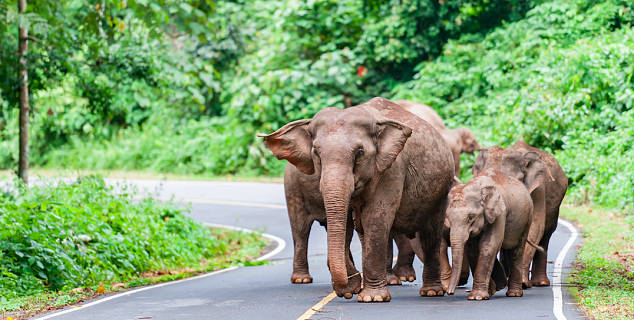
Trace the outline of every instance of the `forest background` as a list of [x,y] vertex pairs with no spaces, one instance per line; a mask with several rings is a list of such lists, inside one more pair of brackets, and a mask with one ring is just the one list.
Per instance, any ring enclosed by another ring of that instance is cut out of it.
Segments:
[[[470,127],[483,146],[508,146],[520,139],[554,154],[570,178],[569,200],[579,203],[591,203],[634,214],[634,28],[634,3],[623,0],[277,0],[194,1],[190,0],[32,0],[24,14],[18,14],[16,0],[0,0],[0,168],[16,170],[18,157],[18,26],[29,28],[28,66],[31,106],[30,129],[30,165],[41,168],[116,169],[185,174],[256,176],[281,176],[285,162],[274,160],[255,133],[270,132],[291,121],[311,117],[322,108],[354,106],[377,96],[393,99],[408,99],[431,105],[446,121],[448,127]],[[468,180],[474,156],[463,155],[461,177]]]

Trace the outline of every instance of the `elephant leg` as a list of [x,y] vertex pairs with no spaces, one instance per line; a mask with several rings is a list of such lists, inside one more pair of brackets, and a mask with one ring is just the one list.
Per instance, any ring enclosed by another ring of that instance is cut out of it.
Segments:
[[314,218],[304,209],[304,204],[301,198],[293,197],[287,197],[288,209],[294,245],[293,270],[291,277],[291,282],[299,284],[306,283],[312,283],[313,279],[309,272],[307,255],[307,251],[309,235]]
[[493,269],[491,277],[492,279],[495,283],[495,291],[499,291],[507,286],[507,276],[504,267],[498,259],[496,258]]
[[[400,285],[402,284],[398,277],[393,272],[392,263],[393,265],[393,249],[394,241],[393,236],[390,236],[388,240],[387,252],[386,267],[386,273],[387,281],[388,285]],[[399,252],[400,254],[400,249]]]
[[[546,220],[545,191],[545,187],[542,185],[536,189],[530,194],[533,201],[534,208],[532,222],[529,229],[527,241],[536,244],[540,243],[544,233]],[[529,279],[529,273],[531,261],[532,261],[536,250],[533,246],[528,243],[526,243],[524,250],[522,280],[523,288],[529,288],[533,285]]]
[[[467,263],[463,263],[462,267],[458,284],[460,286],[462,286],[468,283],[469,276],[470,272],[469,266]],[[466,261],[467,257],[467,255],[465,251],[463,254],[464,255],[463,260],[464,261]]]
[[508,254],[509,268],[508,287],[506,295],[508,297],[521,297],[523,294],[523,285],[524,265],[523,260],[525,256],[526,244],[526,240],[530,232],[529,225],[523,231],[519,239],[519,244],[514,248],[507,250]]
[[428,226],[427,230],[424,229],[419,232],[420,240],[422,247],[424,256],[423,279],[423,285],[419,292],[423,296],[443,296],[445,292],[440,276],[440,250],[442,225],[436,226]]
[[468,300],[488,300],[494,291],[495,288],[489,288],[493,285],[491,277],[497,255],[502,243],[502,237],[495,237],[490,234],[485,235],[482,235],[478,245],[479,249],[479,255],[473,275],[473,287],[468,296]]
[[545,232],[539,244],[544,250],[544,252],[535,252],[533,259],[531,274],[531,284],[534,286],[549,286],[550,282],[547,275],[547,255],[549,243],[551,237],[556,228],[556,224],[554,227],[546,231]]
[[[439,254],[440,256],[441,282],[443,286],[443,290],[447,290],[448,287],[452,269],[449,261],[448,252],[448,243],[444,236],[441,239],[440,250]],[[468,263],[463,263],[463,269],[466,264],[468,269]],[[465,251],[465,257],[466,255],[466,249]],[[465,262],[469,260],[463,260]],[[461,273],[461,279],[462,277],[462,271]]]
[[[389,227],[385,229],[375,225],[368,227],[364,227],[363,264],[363,288],[358,296],[358,302],[389,302],[391,299],[391,295],[388,290],[386,272],[387,247],[389,236]],[[364,223],[364,226],[369,225]]]
[[348,224],[346,230],[346,246],[345,244],[347,260],[346,261],[346,266],[348,278],[348,283],[345,288],[340,288],[333,285],[333,288],[339,297],[345,297],[346,299],[350,299],[354,296],[352,295],[361,292],[361,287],[362,281],[360,272],[355,268],[350,247],[351,242],[354,232],[354,223],[349,215]]
[[400,281],[406,281],[413,282],[416,278],[416,274],[413,265],[415,254],[411,241],[404,235],[397,235],[393,236],[398,248],[398,258],[396,263],[394,267],[394,273]]

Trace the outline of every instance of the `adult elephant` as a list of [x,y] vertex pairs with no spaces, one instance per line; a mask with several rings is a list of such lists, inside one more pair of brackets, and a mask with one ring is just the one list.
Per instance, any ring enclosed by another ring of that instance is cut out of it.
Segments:
[[386,273],[387,247],[389,234],[414,234],[419,231],[426,262],[423,274],[423,285],[419,293],[424,296],[444,295],[439,276],[439,247],[448,192],[454,176],[451,151],[440,135],[428,123],[417,117],[413,116],[398,105],[384,98],[374,98],[364,104],[347,109],[329,108],[322,109],[311,119],[300,120],[289,123],[272,134],[258,134],[265,139],[265,144],[278,159],[286,159],[304,174],[320,176],[320,191],[323,196],[326,213],[328,240],[328,261],[335,290],[347,287],[349,274],[346,269],[348,250],[346,241],[349,225],[349,214],[352,209],[356,230],[362,235],[363,289],[359,292],[358,301],[367,302],[390,301],[391,296],[387,288]]
[[448,144],[451,149],[453,155],[456,175],[459,175],[460,169],[460,154],[463,153],[472,154],[476,151],[481,149],[475,137],[468,128],[447,129],[441,117],[430,107],[426,105],[406,100],[399,100],[394,102],[403,107],[410,112],[431,124],[442,136]]
[[[505,148],[494,147],[480,152],[476,159],[472,172],[475,177],[486,168],[495,168],[523,182],[529,190],[533,188],[540,170],[548,170],[553,179],[548,180],[534,189],[531,193],[534,209],[533,219],[529,232],[527,244],[524,252],[523,281],[523,287],[540,286],[549,286],[550,282],[547,276],[547,252],[550,239],[558,224],[559,208],[567,190],[568,182],[566,174],[553,156],[546,152],[530,146],[522,141],[518,141],[513,147]],[[542,161],[526,161],[526,155],[536,151]],[[536,245],[543,248],[544,252],[536,251]],[[532,260],[531,277],[529,281],[529,268]]]

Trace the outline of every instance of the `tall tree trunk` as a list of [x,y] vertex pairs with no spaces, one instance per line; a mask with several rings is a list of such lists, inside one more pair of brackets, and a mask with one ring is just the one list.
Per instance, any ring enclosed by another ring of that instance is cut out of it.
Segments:
[[[19,123],[19,152],[18,175],[28,185],[29,150],[28,139],[29,102],[28,78],[26,54],[28,50],[28,44],[27,40],[28,34],[28,29],[20,26],[19,31],[19,49],[18,47],[19,69],[18,75],[19,83],[19,106],[20,110]],[[18,0],[19,14],[25,13],[27,5],[26,0]]]

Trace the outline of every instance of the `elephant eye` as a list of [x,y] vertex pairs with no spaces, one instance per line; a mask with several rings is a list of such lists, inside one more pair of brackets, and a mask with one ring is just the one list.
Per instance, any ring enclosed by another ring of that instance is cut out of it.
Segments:
[[313,148],[313,153],[318,159],[320,157],[318,151],[317,150]]
[[364,155],[364,151],[362,149],[358,149],[360,150],[357,150],[356,156],[356,160],[360,160],[358,159]]

